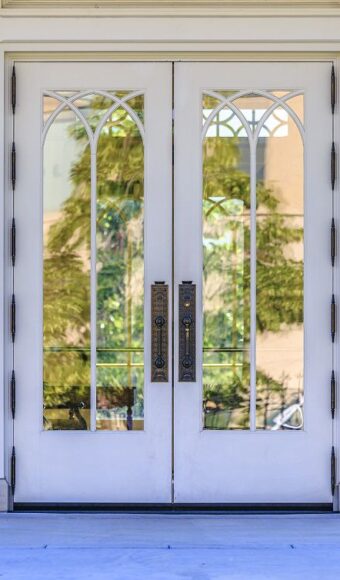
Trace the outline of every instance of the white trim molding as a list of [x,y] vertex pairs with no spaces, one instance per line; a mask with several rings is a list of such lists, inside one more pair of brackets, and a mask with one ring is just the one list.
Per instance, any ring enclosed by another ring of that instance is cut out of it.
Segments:
[[340,14],[340,0],[0,0],[0,14],[13,17],[18,16],[73,16],[77,15],[90,16],[169,16],[214,17],[222,15],[229,16],[254,16],[258,15],[271,16],[289,15],[294,16],[327,16]]
[[49,7],[56,8],[60,7],[67,8],[90,7],[97,9],[111,7],[128,7],[131,9],[140,7],[145,8],[152,7],[152,8],[176,6],[179,9],[189,7],[195,9],[203,7],[212,10],[216,8],[229,6],[238,7],[288,7],[307,7],[316,6],[321,8],[336,7],[340,7],[340,0],[2,0],[1,5],[4,8],[16,8],[21,7],[30,8],[42,8]]
[[0,512],[6,512],[10,510],[11,508],[11,496],[10,487],[6,479],[0,479]]

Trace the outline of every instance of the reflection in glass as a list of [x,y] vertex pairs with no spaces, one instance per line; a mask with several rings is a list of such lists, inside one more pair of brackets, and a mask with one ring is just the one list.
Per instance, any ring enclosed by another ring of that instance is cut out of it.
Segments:
[[[144,367],[143,363],[144,303],[143,201],[144,197],[143,179],[144,175],[143,144],[141,136],[135,122],[123,108],[119,108],[110,117],[103,129],[98,142],[97,155],[97,429],[125,430],[143,429],[143,401]],[[139,105],[143,104],[139,98]]]
[[[44,392],[44,429],[89,429],[90,385],[90,186],[90,163],[83,165],[83,159],[90,159],[88,139],[74,139],[70,138],[77,121],[74,113],[66,109],[56,117],[48,131],[44,147],[43,207],[44,253],[43,289],[44,295],[43,311],[44,319],[44,361],[43,370]],[[47,98],[45,102],[46,107],[50,107],[50,102]]]
[[242,113],[248,124],[252,132],[254,132],[262,118],[267,109],[273,104],[272,100],[266,97],[253,94],[247,94],[234,100],[233,103]]
[[[269,96],[252,94],[236,97],[229,91],[219,92],[221,100],[215,90],[214,96],[206,95],[203,101],[204,140],[203,145],[203,397],[204,427],[211,429],[247,429],[250,425],[249,413],[250,397],[250,352],[256,352],[256,422],[252,428],[273,430],[284,429],[294,430],[303,428],[303,200],[304,193],[303,156],[303,143],[298,127],[282,101],[267,117],[266,113],[274,103]],[[250,215],[256,213],[256,330],[256,344],[250,344]],[[276,97],[284,97],[301,122],[303,121],[303,95],[290,96],[286,91],[274,91]],[[254,176],[256,180],[256,206],[250,207],[250,150],[248,134],[252,141]],[[229,99],[231,106],[222,99]]]
[[[263,161],[262,178],[257,187],[257,274],[256,278],[257,294],[257,429],[297,429],[303,427],[303,230],[304,199],[303,144],[300,133],[293,119],[286,112],[287,118],[284,132],[273,132],[262,139],[265,143],[265,153]],[[302,95],[289,100],[295,102],[295,107],[300,106],[300,116],[303,116]],[[282,117],[282,109],[278,108],[273,115]]]
[[[44,214],[44,429],[75,430],[90,429],[91,386],[91,252],[96,251],[97,286],[92,301],[96,306],[97,345],[92,345],[96,350],[97,364],[96,398],[97,402],[96,429],[122,430],[143,429],[144,353],[144,276],[143,223],[144,174],[143,141],[134,117],[143,123],[143,96],[132,96],[128,105],[134,110],[130,115],[121,105],[109,115],[96,142],[94,132],[114,102],[111,98],[93,93],[85,96],[77,95],[71,91],[60,92],[64,98],[73,98],[74,107],[84,116],[92,133],[90,138],[83,123],[67,106],[53,121],[47,131],[43,152],[44,162],[44,182],[43,186]],[[95,164],[97,176],[92,191],[96,191],[96,250],[91,248],[91,162]],[[58,105],[58,93],[49,93],[55,96],[44,96],[44,118],[48,117]],[[118,97],[126,97],[127,93],[120,90]]]
[[43,119],[45,124],[51,115],[61,104],[60,100],[56,98],[48,96],[44,96],[43,103]]
[[[249,427],[249,379],[250,290],[249,179],[249,146],[248,139],[241,140],[242,129],[233,130],[239,122],[237,118],[231,126],[230,121],[236,115],[226,107],[213,120],[203,144],[203,394],[204,427],[211,429],[240,429]],[[207,111],[211,110],[211,98],[206,96],[203,109],[207,118]]]
[[303,125],[304,121],[304,94],[300,94],[290,98],[286,101],[288,106],[292,109],[297,116]]

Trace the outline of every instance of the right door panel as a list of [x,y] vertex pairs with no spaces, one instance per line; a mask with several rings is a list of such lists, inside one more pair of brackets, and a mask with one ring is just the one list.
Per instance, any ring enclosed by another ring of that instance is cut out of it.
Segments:
[[[175,382],[175,502],[249,503],[327,503],[331,501],[330,460],[332,441],[329,382],[332,359],[329,313],[332,280],[329,256],[329,228],[332,214],[329,153],[332,136],[332,121],[329,92],[330,63],[180,63],[175,65],[175,300],[181,282],[191,280],[196,284],[196,382]],[[180,370],[184,359],[181,353],[174,367]],[[175,319],[176,333],[184,322]],[[175,304],[175,314],[181,305]]]

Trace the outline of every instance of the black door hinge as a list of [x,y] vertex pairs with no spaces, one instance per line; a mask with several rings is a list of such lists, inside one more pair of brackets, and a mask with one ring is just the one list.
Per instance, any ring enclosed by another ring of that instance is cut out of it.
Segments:
[[334,446],[332,446],[331,457],[331,485],[332,495],[334,496],[336,484],[336,459],[335,450]]
[[11,84],[11,97],[12,111],[13,115],[15,114],[16,106],[16,73],[15,66],[14,64],[12,69]]
[[14,343],[15,339],[16,331],[16,305],[15,296],[16,295],[12,294],[11,307],[11,317],[10,315],[11,321],[10,326],[12,342]]
[[335,71],[334,64],[332,64],[331,77],[331,110],[333,115],[335,110],[336,96],[336,84]]
[[334,266],[336,254],[336,231],[335,222],[334,218],[332,218],[331,227],[331,260],[332,266]]
[[336,331],[336,307],[335,298],[334,294],[332,294],[331,307],[331,334],[332,342],[334,343]]
[[11,488],[12,494],[14,494],[16,481],[16,457],[15,448],[13,445],[12,449],[11,460]]
[[15,190],[16,180],[16,149],[14,141],[12,144],[11,159],[11,178],[13,192]]
[[15,218],[12,219],[11,232],[11,257],[13,267],[15,265],[16,255],[16,225]]
[[16,418],[15,417],[16,403],[16,379],[15,372],[13,369],[12,371],[10,383],[10,401],[11,407],[12,419]]
[[333,420],[335,416],[336,404],[336,383],[334,370],[333,369],[331,376],[331,410],[332,418]]
[[331,186],[333,191],[334,191],[336,178],[336,153],[335,144],[336,143],[332,142],[331,155]]

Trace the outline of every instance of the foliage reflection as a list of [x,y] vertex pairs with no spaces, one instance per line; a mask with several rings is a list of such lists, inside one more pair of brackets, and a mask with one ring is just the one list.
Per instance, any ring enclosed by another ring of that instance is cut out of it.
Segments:
[[[91,242],[91,149],[85,127],[67,108],[51,123],[44,146],[44,429],[90,429],[91,340],[90,336],[91,314],[91,289],[90,280]],[[96,149],[97,233],[97,247],[96,251],[97,273],[96,307],[97,315],[97,429],[143,429],[143,334],[144,274],[143,251],[143,189],[144,167],[142,138],[134,121],[121,105],[110,115],[101,132]],[[108,98],[92,95],[75,102],[91,127],[95,129],[112,103]],[[135,97],[130,101],[139,119],[143,120],[143,97]],[[52,100],[45,98],[46,117]]]
[[[208,429],[246,429],[250,427],[250,308],[250,149],[246,130],[234,111],[226,106],[211,121],[203,145],[203,407],[204,427]],[[278,109],[266,120],[257,143],[255,170],[256,174],[256,315],[257,350],[256,375],[257,401],[257,429],[301,428],[303,424],[302,413],[303,395],[303,146],[297,128],[284,110]],[[268,107],[268,99],[253,95],[237,100],[252,132]],[[204,123],[219,102],[216,98],[205,96],[203,103]],[[287,172],[287,154],[291,160],[291,172]],[[301,104],[301,96],[294,105]]]

